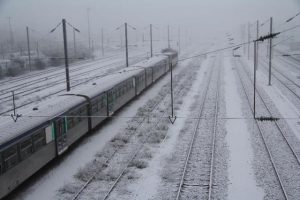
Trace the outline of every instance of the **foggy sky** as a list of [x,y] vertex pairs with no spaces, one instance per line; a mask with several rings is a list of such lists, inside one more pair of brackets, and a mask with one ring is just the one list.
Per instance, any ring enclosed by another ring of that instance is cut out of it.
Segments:
[[[87,31],[87,9],[90,8],[90,18],[92,34],[98,34],[102,26],[108,32],[125,22],[125,21],[141,30],[146,26],[151,23],[159,27],[161,32],[165,31],[168,24],[170,25],[173,33],[177,31],[179,25],[183,32],[186,31],[192,34],[193,38],[199,38],[203,40],[207,38],[217,37],[226,32],[239,31],[241,25],[249,22],[253,22],[258,19],[263,21],[272,16],[274,17],[274,22],[280,23],[290,16],[295,14],[300,11],[300,5],[299,0],[0,0],[0,26],[3,31],[7,25],[7,16],[11,17],[14,32],[23,31],[26,25],[42,32],[48,32],[64,17],[71,23],[86,33]],[[300,25],[300,16],[297,21]]]

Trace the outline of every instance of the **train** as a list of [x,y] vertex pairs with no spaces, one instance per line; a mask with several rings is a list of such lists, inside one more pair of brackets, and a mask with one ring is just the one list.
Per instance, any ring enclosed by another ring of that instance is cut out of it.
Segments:
[[0,123],[0,199],[6,196],[48,163],[66,152],[70,146],[82,137],[101,125],[104,121],[156,82],[161,77],[170,71],[170,67],[176,67],[178,60],[178,54],[175,50],[169,49],[165,49],[161,53],[136,64],[111,73],[105,76],[93,77],[93,81],[69,91],[35,104],[34,106],[19,111],[24,115],[15,122],[11,119],[4,122]]

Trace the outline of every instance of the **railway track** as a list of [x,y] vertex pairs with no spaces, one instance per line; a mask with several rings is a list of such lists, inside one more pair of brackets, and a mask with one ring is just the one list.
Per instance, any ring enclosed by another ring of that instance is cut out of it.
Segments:
[[[48,83],[29,89],[19,92],[15,93],[15,95],[21,95],[21,97],[25,97],[32,94],[36,93],[45,89],[49,90],[51,88],[56,87],[61,84],[65,82],[64,78],[57,81],[57,80],[49,85],[49,83]],[[102,72],[106,68],[111,68],[111,67],[116,65],[116,63],[112,63],[107,65],[97,69],[102,71],[97,74],[93,74],[92,78],[86,78],[82,79],[77,83],[71,85],[71,88],[73,88],[91,81],[102,76],[104,76],[108,73]],[[40,98],[46,98],[59,93],[65,91],[65,89],[63,85],[62,88],[59,88],[45,95],[40,96]],[[16,106],[16,110],[17,109],[24,107],[33,103],[37,101],[35,101],[30,100],[26,102]],[[10,102],[12,101],[12,96],[11,94],[8,96],[0,98],[1,102],[1,103]],[[81,76],[95,71],[95,69],[91,69],[93,70],[84,71],[83,73],[77,74],[72,78]],[[7,113],[12,111],[13,109],[12,108],[1,112],[0,115],[3,115]],[[140,61],[141,60],[136,60],[135,63]],[[121,64],[121,61],[116,62]]]
[[[14,78],[10,80],[6,80],[0,81],[1,86],[16,84],[14,86],[6,88],[0,90],[0,93],[5,93],[6,91],[10,91],[15,88],[19,86],[22,86],[36,82],[42,81],[46,79],[52,79],[50,78],[55,77],[58,75],[64,74],[64,66],[59,66],[61,67],[57,67],[35,72],[15,78]],[[120,56],[118,55],[109,56],[104,58],[99,58],[92,61],[90,60],[77,62],[69,66],[71,72],[77,71],[82,69],[83,67],[87,67],[91,65],[96,64],[105,60],[109,59]],[[28,80],[30,81],[27,80],[32,78],[36,78],[33,80]],[[90,63],[92,62],[93,64]],[[51,73],[54,72],[53,74]],[[21,82],[24,81],[26,82]]]
[[[57,75],[54,75],[50,77],[46,77],[46,79],[42,78],[44,80],[48,81],[51,79],[56,79],[51,82],[47,82],[38,86],[31,87],[27,88],[29,86],[35,85],[41,81],[40,79],[29,84],[22,85],[18,88],[16,90],[12,89],[5,93],[0,95],[0,101],[3,103],[13,100],[11,98],[11,91],[15,91],[15,95],[21,95],[18,97],[24,97],[28,95],[30,95],[38,91],[40,91],[44,89],[48,89],[52,87],[54,87],[60,84],[65,83],[64,73],[62,74],[58,74],[62,76],[62,78],[58,79],[57,80]],[[122,65],[123,61],[119,61],[117,62],[116,62],[99,67],[90,69],[91,70],[86,70],[86,69],[82,72],[74,74],[71,74],[71,78],[70,81],[72,82],[76,81],[76,78],[80,78],[81,76],[93,73],[93,77],[98,76],[104,72],[101,70],[112,68],[110,67],[116,66],[117,70],[125,66]],[[133,62],[137,62],[141,60],[139,59],[135,60]],[[96,64],[94,63],[89,65],[92,66]],[[96,72],[99,71],[101,72],[94,74],[94,72]],[[75,72],[83,70],[81,69],[77,70]],[[1,96],[5,96],[3,97],[1,97]],[[24,90],[19,90],[22,89]]]
[[[299,84],[294,81],[281,71],[275,66],[273,64],[272,71],[272,76],[279,82],[299,100],[300,100],[300,84]],[[266,64],[266,61],[264,61],[263,65],[265,70],[268,70],[265,64]]]
[[[104,200],[108,198],[119,183],[130,165],[136,158],[143,149],[145,145],[148,141],[152,133],[143,133],[145,138],[140,142],[136,146],[135,150],[131,152],[128,160],[124,164],[115,180],[112,181],[106,191],[103,192],[100,199]],[[151,115],[153,115],[155,121],[150,123],[151,129],[152,130],[158,129],[162,120],[169,120],[167,119],[155,118],[155,115],[164,116],[169,109],[165,109],[161,110],[161,106],[165,107],[165,105],[170,103],[168,92],[158,101],[157,101],[150,111]],[[92,182],[96,176],[99,172],[94,173],[82,186],[71,199],[75,200],[80,198],[83,193]],[[174,94],[179,97],[179,96],[183,97],[184,93],[185,86],[185,82],[190,81],[190,80],[186,78],[185,79],[179,78],[180,81],[174,85],[176,90]],[[147,129],[143,126],[149,126],[149,123],[145,123],[147,118],[144,117],[137,125],[134,129],[130,136],[135,135],[138,131]],[[105,162],[108,166],[112,160],[108,159]],[[167,135],[165,135],[163,140],[164,140]],[[113,156],[114,155],[118,152],[114,152]],[[111,166],[114,168],[117,166]],[[109,157],[112,158],[114,157]]]
[[[282,57],[284,56],[278,56],[279,59],[284,62],[287,63],[292,66],[296,69],[300,70],[300,69],[299,65],[300,61],[299,59],[294,57],[295,56]],[[277,50],[275,50],[281,54],[285,54],[282,52]]]
[[[51,84],[56,83],[57,79],[57,78],[61,77],[62,78],[57,81],[63,80],[64,79],[65,73],[64,69],[62,69],[58,72],[47,74],[43,76],[32,79],[34,80],[29,80],[25,82],[21,81],[16,81],[17,84],[10,86],[5,88],[0,91],[0,97],[3,96],[0,100],[4,98],[5,98],[6,94],[10,93],[12,91],[21,91],[21,93],[23,89],[27,89],[34,85],[38,84],[42,82],[46,82],[46,84]],[[103,62],[103,60],[99,59],[101,60],[95,62],[84,64],[86,65],[81,65],[77,67],[72,67],[70,70],[71,77],[83,75],[93,71],[94,70],[99,70],[106,66],[112,65],[115,64],[119,64],[123,62],[119,60],[119,61],[108,64],[102,67],[97,67],[97,64]],[[137,58],[141,56],[144,56],[146,54],[142,54],[135,57],[133,58]],[[46,71],[44,74],[47,73]]]
[[[4,80],[0,81],[0,84],[1,86],[14,84],[14,83],[18,84],[18,82],[22,81],[26,81],[31,78],[36,78],[36,77],[40,78],[40,76],[45,75],[47,76],[43,78],[45,78],[50,75],[48,74],[53,72],[56,73],[52,75],[60,75],[58,74],[64,73],[64,66],[60,66],[58,67],[54,67],[40,71],[31,72],[30,74],[26,74],[19,77],[16,77],[9,80]],[[105,61],[106,60],[110,60],[111,58],[118,57],[119,57],[124,54],[121,52],[122,53],[117,53],[113,55],[104,57],[103,58],[99,58],[92,60],[85,60],[74,63],[69,66],[71,72],[74,69],[80,69],[86,66],[86,65],[89,66],[92,61],[94,64]],[[0,93],[2,93],[3,89],[0,89]],[[62,71],[57,73],[56,74],[57,71]],[[23,85],[24,83],[20,84]]]
[[[284,121],[278,121],[262,122],[256,119],[254,121],[270,161],[280,189],[282,197],[275,197],[281,199],[299,199],[300,197],[299,191],[300,183],[300,163],[298,153],[292,143],[288,134],[292,134],[287,131],[286,124]],[[253,116],[254,112],[251,100],[253,95],[252,80],[243,63],[241,61],[239,64],[235,64],[236,68],[236,73],[239,80],[241,84],[244,95],[245,94],[248,104]],[[274,116],[270,106],[264,98],[265,98],[259,89],[256,90],[257,94],[258,94],[256,99],[257,105],[257,109],[260,115],[267,116]]]
[[[217,125],[219,100],[219,91],[220,69],[217,68],[214,62],[214,66],[210,73],[206,86],[203,93],[196,124],[194,128],[191,140],[189,144],[188,151],[185,160],[179,185],[177,191],[175,200],[184,199],[191,199],[195,198],[200,199],[212,199],[214,183],[214,166]],[[212,83],[214,78],[218,77],[216,83]],[[212,119],[214,120],[205,120],[205,118]],[[213,109],[213,113],[209,112]],[[218,71],[216,76],[216,71]]]

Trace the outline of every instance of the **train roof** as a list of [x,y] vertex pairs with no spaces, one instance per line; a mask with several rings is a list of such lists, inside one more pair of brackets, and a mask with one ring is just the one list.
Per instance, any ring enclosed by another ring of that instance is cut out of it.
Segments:
[[158,54],[160,55],[155,55],[152,57],[142,61],[134,65],[135,66],[145,68],[151,67],[158,63],[162,61],[167,60],[168,57],[167,56],[163,54]]
[[[131,77],[140,73],[144,70],[143,67],[135,66],[131,66],[112,73],[102,77],[95,77],[95,80],[91,81],[72,90],[59,95],[55,95],[47,99],[25,108],[19,109],[17,111],[18,114],[23,114],[23,117],[18,118],[18,119],[15,123],[11,117],[9,116],[1,118],[0,127],[0,149],[4,147],[11,140],[19,137],[25,133],[46,122],[66,112],[75,106],[85,102],[85,99],[81,97],[71,96],[69,94],[78,94],[88,96],[90,99],[110,89],[114,86]],[[33,108],[38,108],[37,110],[33,110]],[[152,59],[157,62],[157,59]]]

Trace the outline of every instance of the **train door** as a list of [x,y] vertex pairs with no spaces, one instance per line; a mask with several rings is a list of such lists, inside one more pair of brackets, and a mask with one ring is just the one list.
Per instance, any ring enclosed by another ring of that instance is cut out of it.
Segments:
[[67,150],[68,146],[67,145],[67,129],[65,121],[65,118],[60,118],[56,121],[55,125],[56,141],[57,154],[59,155],[63,153],[63,152]]

